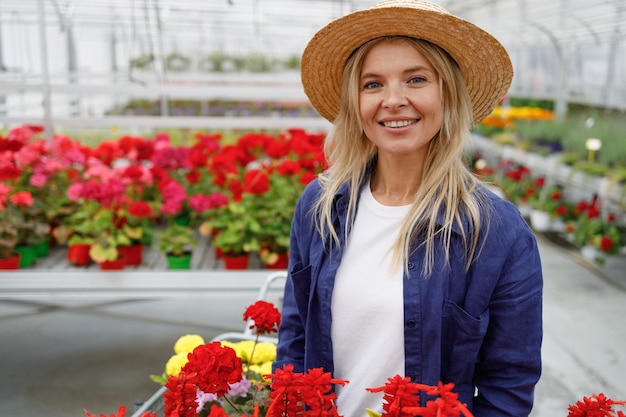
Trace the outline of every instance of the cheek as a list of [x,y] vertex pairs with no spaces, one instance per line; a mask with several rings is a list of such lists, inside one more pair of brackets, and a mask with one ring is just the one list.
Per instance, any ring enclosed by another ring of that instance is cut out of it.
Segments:
[[373,117],[376,111],[376,107],[375,104],[370,96],[363,96],[363,95],[359,97],[359,114],[362,119],[366,122]]

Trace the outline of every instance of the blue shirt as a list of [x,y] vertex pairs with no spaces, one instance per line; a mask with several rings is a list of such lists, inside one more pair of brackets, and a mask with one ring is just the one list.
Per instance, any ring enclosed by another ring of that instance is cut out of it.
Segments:
[[[454,225],[448,265],[439,241],[437,246],[432,276],[422,277],[424,249],[416,246],[409,257],[403,286],[404,312],[405,376],[416,382],[435,385],[440,381],[454,383],[461,402],[465,402],[476,417],[527,417],[532,409],[534,388],[541,374],[542,306],[542,270],[535,237],[515,206],[485,189],[481,190],[489,201],[488,232],[480,253],[467,272],[465,268],[464,246],[459,229]],[[275,368],[281,368],[286,364],[293,364],[296,373],[319,367],[332,374],[334,368],[331,334],[331,300],[335,275],[341,260],[343,242],[339,247],[323,241],[317,231],[311,210],[320,194],[320,186],[316,180],[306,188],[297,205],[292,226],[289,271],[285,290]],[[345,185],[334,198],[333,223],[340,237],[344,237],[349,193]]]

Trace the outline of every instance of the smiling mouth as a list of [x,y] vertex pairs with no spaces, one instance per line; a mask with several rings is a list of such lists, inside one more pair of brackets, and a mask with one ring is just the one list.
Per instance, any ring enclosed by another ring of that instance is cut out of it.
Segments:
[[418,122],[418,119],[413,119],[409,120],[398,120],[394,121],[380,122],[379,124],[386,127],[395,128],[399,128],[408,126],[414,124]]

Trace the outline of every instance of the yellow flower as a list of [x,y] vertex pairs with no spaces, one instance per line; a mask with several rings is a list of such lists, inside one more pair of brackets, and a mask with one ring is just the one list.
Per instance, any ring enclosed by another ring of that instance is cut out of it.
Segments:
[[[222,342],[222,346],[228,346],[234,349],[238,357],[241,358],[244,363],[259,364],[269,361],[274,361],[276,357],[276,345],[270,342],[261,342],[257,343],[255,348],[255,342],[252,340],[245,340],[234,343],[230,342]],[[250,357],[252,354],[252,361],[250,361]]]
[[[259,365],[250,365],[249,370],[253,372],[257,373],[262,376],[273,373],[272,372],[272,366],[273,362],[265,362]],[[271,384],[271,379],[265,378],[263,378],[264,382],[269,384],[270,382]]]
[[181,370],[188,361],[188,352],[182,352],[171,356],[171,357],[168,361],[165,366],[165,373],[169,376],[177,376]]
[[180,337],[177,341],[174,346],[174,350],[176,354],[183,353],[189,353],[193,351],[197,346],[205,344],[204,339],[200,335],[194,334],[188,334]]
[[276,344],[269,342],[259,342],[256,347],[252,359],[252,364],[261,364],[267,362],[271,362],[275,361],[276,357]]
[[241,358],[244,363],[248,363],[250,355],[254,346],[255,342],[252,340],[246,340],[234,343],[230,346],[234,349],[238,357]]

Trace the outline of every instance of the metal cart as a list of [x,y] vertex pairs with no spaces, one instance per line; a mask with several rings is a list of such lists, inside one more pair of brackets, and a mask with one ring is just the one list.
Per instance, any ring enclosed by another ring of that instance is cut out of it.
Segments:
[[[136,404],[137,408],[132,417],[139,417],[146,412],[151,413],[155,413],[157,417],[164,417],[163,406],[163,394],[168,390],[164,387],[160,387],[148,400]],[[258,300],[266,300],[270,288],[280,283],[282,287],[287,276],[286,271],[277,271],[268,275],[259,291]],[[212,341],[220,341],[227,340],[232,341],[251,340],[255,340],[256,336],[250,327],[252,323],[248,322],[242,332],[227,332],[219,335],[212,339]],[[277,343],[277,337],[260,336],[258,341],[265,341]]]

